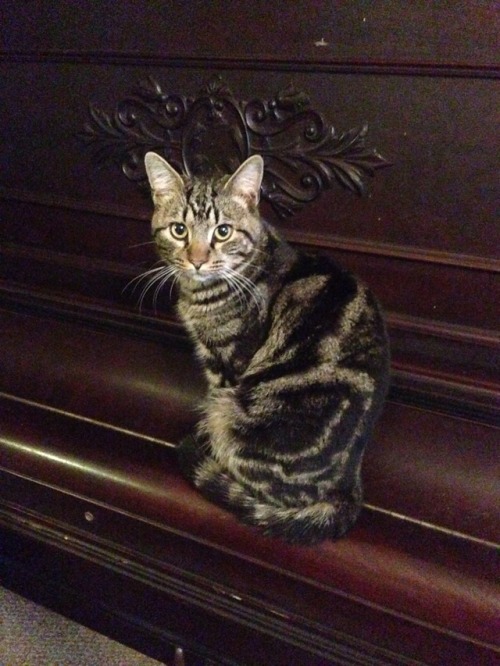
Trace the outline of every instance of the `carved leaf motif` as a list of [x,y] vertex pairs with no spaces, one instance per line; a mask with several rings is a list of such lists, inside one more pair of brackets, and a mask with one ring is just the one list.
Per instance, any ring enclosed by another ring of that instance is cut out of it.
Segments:
[[93,151],[94,160],[98,166],[110,163],[119,165],[126,176],[140,185],[146,184],[143,156],[150,149],[161,154],[180,170],[190,174],[233,170],[251,154],[260,153],[265,159],[265,174],[262,192],[279,217],[289,217],[336,183],[358,194],[365,194],[367,187],[367,177],[373,176],[377,170],[390,164],[374,149],[366,146],[367,126],[337,134],[332,126],[327,124],[322,116],[311,108],[308,96],[290,86],[268,100],[237,101],[220,77],[213,80],[194,98],[164,93],[160,85],[151,76],[135,85],[130,96],[120,102],[111,115],[93,106],[89,107],[90,117],[79,136]]
[[366,148],[365,139],[368,129],[367,125],[363,125],[360,129],[353,129],[336,137],[332,129],[314,151],[317,166],[321,171],[327,188],[333,176],[345,187],[360,194],[364,194],[366,190],[366,182],[364,178],[366,175],[373,176],[376,169],[388,165],[376,150]]

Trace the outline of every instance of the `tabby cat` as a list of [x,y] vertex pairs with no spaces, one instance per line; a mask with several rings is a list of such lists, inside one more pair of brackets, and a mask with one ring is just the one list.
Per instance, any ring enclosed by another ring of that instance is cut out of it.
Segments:
[[264,533],[297,543],[310,544],[344,535],[357,519],[362,501],[361,466],[363,453],[384,398],[388,381],[388,347],[385,328],[376,299],[357,279],[328,259],[302,254],[285,242],[274,228],[260,218],[258,207],[264,160],[258,155],[250,156],[232,176],[209,179],[182,178],[162,157],[148,152],[145,163],[155,205],[152,221],[153,236],[164,265],[149,277],[157,292],[171,276],[179,286],[178,310],[203,364],[209,387],[202,418],[195,435],[185,439],[177,448],[182,471],[207,498],[232,511],[242,522],[259,527]]

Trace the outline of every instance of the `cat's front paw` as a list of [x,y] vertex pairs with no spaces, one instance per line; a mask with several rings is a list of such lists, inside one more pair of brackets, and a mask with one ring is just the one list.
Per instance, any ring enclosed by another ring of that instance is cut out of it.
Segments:
[[193,434],[190,434],[180,441],[176,448],[177,459],[182,474],[187,478],[193,482],[196,470],[209,455],[209,450],[207,442],[201,437]]

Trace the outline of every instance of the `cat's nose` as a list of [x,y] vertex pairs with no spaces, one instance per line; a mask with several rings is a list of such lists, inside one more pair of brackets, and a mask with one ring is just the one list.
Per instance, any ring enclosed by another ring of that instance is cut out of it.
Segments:
[[187,259],[197,272],[201,269],[202,266],[208,262],[210,253],[210,249],[205,242],[196,239],[195,238],[187,250]]

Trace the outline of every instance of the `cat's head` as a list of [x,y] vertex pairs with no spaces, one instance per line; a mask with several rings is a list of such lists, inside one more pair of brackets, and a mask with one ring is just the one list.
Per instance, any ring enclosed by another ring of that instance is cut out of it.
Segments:
[[231,175],[216,179],[184,179],[160,155],[150,152],[145,155],[145,166],[152,192],[155,209],[152,220],[152,230],[161,258],[175,268],[179,277],[204,281],[238,272],[253,259],[262,230],[258,206],[263,171],[263,159],[257,155],[250,157]]

